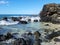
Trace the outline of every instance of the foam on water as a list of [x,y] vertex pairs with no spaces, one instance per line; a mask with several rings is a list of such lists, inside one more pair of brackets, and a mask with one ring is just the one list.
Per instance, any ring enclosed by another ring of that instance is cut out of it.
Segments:
[[13,21],[9,21],[1,20],[0,23],[0,25],[12,25],[20,23],[18,21],[14,21],[13,23]]

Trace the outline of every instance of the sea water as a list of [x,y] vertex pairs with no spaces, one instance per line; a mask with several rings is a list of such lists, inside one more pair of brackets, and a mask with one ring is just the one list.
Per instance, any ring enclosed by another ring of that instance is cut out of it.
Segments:
[[[42,35],[41,34],[42,37],[40,38],[44,40],[43,34],[44,36],[43,32],[44,34],[43,23],[41,22],[31,22],[27,24],[21,24],[9,25],[0,25],[0,34],[4,34],[4,35],[8,33],[9,32],[13,34],[13,33],[20,34],[15,36],[18,38],[22,36],[21,35],[25,33],[26,32],[32,31],[30,32],[34,33],[35,31],[39,31]],[[24,16],[28,16],[33,17],[31,16],[35,17],[39,15],[0,15],[0,18],[6,17],[10,18],[8,17],[15,17]],[[9,44],[11,43],[8,43],[13,41],[13,39],[9,39],[9,40],[4,42],[5,43],[6,42],[8,44],[6,45],[11,45],[13,43]],[[53,43],[48,43],[47,41],[47,43],[43,41],[42,44],[43,45],[51,45],[49,44],[54,45]],[[47,26],[47,28],[48,28],[48,27]],[[0,44],[1,44],[1,43],[0,42]],[[5,44],[4,43],[4,45],[5,45]]]
[[[26,32],[26,31],[30,31],[34,32],[38,30],[40,30],[41,26],[41,22],[30,22],[32,23],[25,24],[21,24],[9,25],[4,25],[6,26],[2,25],[3,26],[0,25],[1,30],[0,28],[0,34],[4,34],[8,32],[13,33],[21,33],[19,34]],[[26,16],[35,17],[39,15],[15,15],[17,14],[13,15],[14,14],[10,15],[11,14],[7,15],[6,14],[4,15],[0,15],[0,18],[7,17],[7,18],[12,17],[16,16],[14,17],[24,16]]]

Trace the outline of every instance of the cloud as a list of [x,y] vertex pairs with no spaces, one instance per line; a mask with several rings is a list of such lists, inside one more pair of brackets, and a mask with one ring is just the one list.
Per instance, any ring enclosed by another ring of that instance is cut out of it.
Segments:
[[2,0],[0,2],[0,4],[8,4],[8,1]]

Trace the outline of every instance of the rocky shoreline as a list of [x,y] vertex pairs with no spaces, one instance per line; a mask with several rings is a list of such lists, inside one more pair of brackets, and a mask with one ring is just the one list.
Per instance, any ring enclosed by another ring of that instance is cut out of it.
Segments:
[[[60,13],[59,10],[60,10],[60,5],[59,4],[56,4],[54,3],[54,4],[46,4],[46,5],[45,4],[40,14],[41,20],[38,20],[41,21],[41,25],[42,25],[42,27],[40,27],[41,29],[38,30],[32,33],[31,31],[25,32],[24,33],[19,35],[19,33],[13,33],[12,35],[11,33],[7,32],[7,34],[6,35],[3,35],[4,34],[0,35],[0,45],[60,45]],[[11,18],[13,21],[19,21],[19,23],[22,23],[22,24],[27,24],[26,20],[25,21],[20,19],[22,19],[22,17],[19,17],[19,18],[13,17]],[[36,20],[37,18],[36,19],[34,18],[33,19],[35,19],[35,20],[33,20],[34,22],[39,22]],[[7,18],[6,17],[2,19],[7,21]],[[30,23],[31,19],[28,20]],[[42,30],[42,34],[40,30]],[[18,36],[20,36],[18,37]],[[17,35],[18,35],[18,36]]]
[[[25,32],[25,33],[21,34],[21,37],[17,37],[17,35],[19,35],[18,33],[13,33],[12,35],[11,33],[7,33],[6,35],[0,35],[0,39],[1,41],[0,42],[1,45],[5,45],[6,44],[6,45],[44,45],[45,44],[45,45],[50,45],[51,43],[52,45],[57,45],[60,42],[59,40],[60,40],[60,38],[58,38],[60,36],[60,30],[58,30],[58,27],[56,27],[53,29],[53,26],[56,26],[57,25],[58,26],[58,24],[55,25],[55,24],[54,25],[52,23],[45,23],[45,22],[41,22],[43,27],[41,29],[45,30],[41,33],[40,30],[39,31],[36,31],[32,33],[31,31]],[[50,26],[52,26],[51,28]],[[6,37],[8,37],[7,39]],[[60,26],[59,27],[60,27]],[[59,28],[60,29],[60,28]],[[8,42],[8,43],[7,43]]]

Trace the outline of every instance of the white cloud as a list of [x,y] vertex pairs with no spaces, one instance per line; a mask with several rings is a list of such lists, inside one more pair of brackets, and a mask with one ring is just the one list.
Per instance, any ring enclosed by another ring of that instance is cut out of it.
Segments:
[[8,4],[8,1],[1,0],[0,3],[1,4]]

